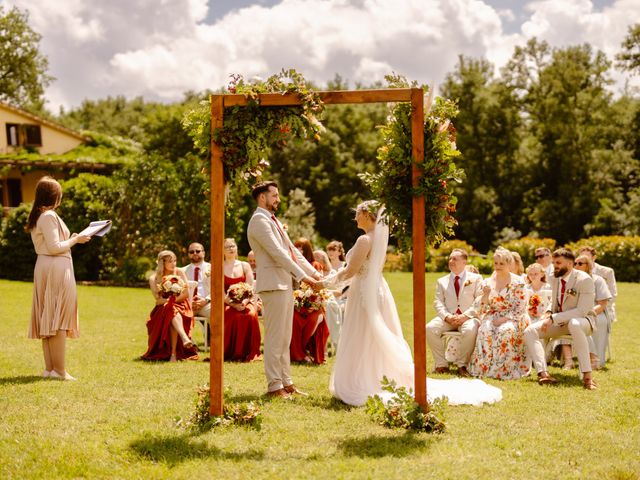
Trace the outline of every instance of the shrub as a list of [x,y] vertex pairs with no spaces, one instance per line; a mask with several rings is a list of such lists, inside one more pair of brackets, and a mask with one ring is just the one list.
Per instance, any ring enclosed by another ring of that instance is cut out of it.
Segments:
[[31,281],[33,278],[34,267],[37,258],[31,238],[30,234],[24,231],[31,208],[31,204],[24,204],[12,210],[9,214],[2,222],[0,230],[0,278],[5,278],[15,280],[26,280]]
[[518,239],[509,241],[501,245],[504,248],[511,251],[515,251],[520,254],[525,268],[529,265],[535,262],[535,250],[538,248],[547,247],[552,251],[555,249],[556,241],[549,238],[540,238],[526,237],[526,236]]
[[488,256],[484,257],[479,255],[475,256],[471,256],[468,260],[468,263],[475,266],[478,270],[481,275],[490,275],[493,271],[493,260],[492,256]]
[[450,254],[453,249],[464,249],[470,255],[468,256],[478,255],[478,252],[470,245],[464,241],[460,240],[450,240],[442,243],[436,248],[430,248],[428,251],[428,255],[426,269],[430,272],[439,272],[448,271],[448,259]]
[[404,271],[404,272],[412,270],[412,264],[411,255],[407,253],[395,252],[397,253],[387,253],[384,269],[384,271],[391,272]]
[[72,251],[76,280],[96,280],[105,277],[105,263],[109,263],[117,254],[117,232],[119,227],[117,218],[111,218],[114,214],[113,207],[115,200],[115,183],[111,178],[97,174],[82,173],[78,177],[62,182],[63,199],[58,211],[71,232],[80,232],[92,221],[103,219],[111,219],[113,222],[111,231],[103,237],[93,237],[91,241],[86,244],[79,244],[73,247]]
[[566,247],[577,253],[578,249],[583,246],[589,246],[595,248],[597,252],[597,263],[613,268],[618,281],[640,282],[640,236],[594,236],[567,244]]

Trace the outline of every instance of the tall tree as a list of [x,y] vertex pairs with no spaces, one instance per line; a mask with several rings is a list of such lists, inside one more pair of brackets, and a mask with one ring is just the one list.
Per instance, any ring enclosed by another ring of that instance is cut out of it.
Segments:
[[42,112],[44,105],[44,89],[54,79],[46,73],[48,68],[48,60],[39,50],[40,35],[29,26],[27,13],[21,11],[16,7],[6,12],[4,7],[0,4],[0,100],[15,104],[24,108]]
[[616,55],[617,66],[622,69],[640,74],[640,23],[637,23],[629,27],[628,34],[622,44],[622,52]]
[[484,252],[490,247],[498,232],[505,228],[520,228],[520,218],[518,214],[522,200],[522,182],[513,182],[516,177],[522,179],[524,174],[516,156],[519,146],[519,132],[520,120],[518,107],[511,88],[493,79],[493,65],[483,59],[479,60],[460,56],[455,71],[447,75],[441,90],[444,97],[454,99],[458,104],[460,112],[456,118],[457,144],[463,156],[456,163],[463,168],[467,179],[455,190],[458,197],[459,226],[455,234]]
[[591,177],[594,173],[592,159],[594,151],[607,147],[606,125],[608,120],[611,95],[606,88],[611,82],[607,74],[610,64],[602,52],[594,52],[589,45],[573,46],[562,49],[551,49],[547,43],[532,39],[523,47],[517,47],[515,53],[502,72],[504,82],[518,93],[527,134],[522,155],[533,160],[531,184],[524,197],[527,206],[521,213],[530,222],[528,229],[563,242],[574,239],[583,234],[583,227],[590,221],[597,209],[598,200],[594,194]]

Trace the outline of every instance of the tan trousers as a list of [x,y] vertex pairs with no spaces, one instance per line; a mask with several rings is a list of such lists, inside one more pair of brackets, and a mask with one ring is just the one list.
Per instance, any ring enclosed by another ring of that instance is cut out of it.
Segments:
[[582,373],[592,372],[589,353],[588,336],[591,335],[591,326],[589,322],[586,318],[573,318],[564,326],[550,325],[544,333],[541,329],[543,321],[536,322],[525,329],[524,335],[527,353],[531,359],[538,373],[543,372],[547,372],[547,365],[545,355],[545,350],[542,339],[547,339],[564,335],[571,335],[574,349],[578,358],[579,366]]
[[264,339],[264,366],[269,392],[278,390],[293,383],[290,372],[290,345],[292,333],[293,313],[294,309],[293,300],[293,294],[291,289],[286,290],[264,291],[259,293],[263,303]]
[[461,334],[460,339],[461,343],[458,358],[455,363],[458,367],[467,366],[474,348],[478,329],[478,321],[475,319],[470,319],[458,328],[454,327],[439,317],[436,317],[427,324],[426,329],[427,342],[434,358],[435,364],[434,368],[447,367],[448,363],[445,357],[445,350],[444,341],[441,337],[441,334],[448,331],[454,331],[459,330]]

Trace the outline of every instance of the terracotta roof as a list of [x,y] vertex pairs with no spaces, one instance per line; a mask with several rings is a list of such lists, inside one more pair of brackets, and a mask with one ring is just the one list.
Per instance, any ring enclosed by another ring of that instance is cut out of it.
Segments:
[[42,125],[45,125],[51,128],[59,131],[83,141],[83,142],[87,142],[91,139],[73,130],[35,115],[24,110],[1,101],[0,102],[0,107],[22,116],[26,117]]

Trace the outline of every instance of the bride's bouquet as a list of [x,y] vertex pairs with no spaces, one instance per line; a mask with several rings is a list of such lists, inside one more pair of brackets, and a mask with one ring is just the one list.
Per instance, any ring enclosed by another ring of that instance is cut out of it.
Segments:
[[180,276],[171,274],[173,275],[163,275],[161,283],[157,284],[158,290],[163,298],[168,298],[171,296],[178,296],[186,288],[186,284]]
[[330,298],[330,293],[325,289],[316,291],[306,284],[302,284],[300,289],[298,289],[293,292],[294,296],[294,306],[295,310],[308,312],[315,311],[322,309],[327,300]]
[[247,283],[243,282],[239,282],[231,285],[227,291],[227,295],[232,302],[238,304],[242,303],[246,300],[250,300],[253,296],[253,288]]

